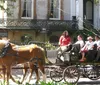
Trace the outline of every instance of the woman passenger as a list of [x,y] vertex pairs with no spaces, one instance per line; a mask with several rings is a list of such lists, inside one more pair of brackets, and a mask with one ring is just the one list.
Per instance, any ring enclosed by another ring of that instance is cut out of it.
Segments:
[[64,31],[59,39],[59,42],[60,48],[58,48],[58,52],[61,48],[62,52],[62,53],[66,51],[69,51],[71,48],[71,38],[68,33],[68,31]]

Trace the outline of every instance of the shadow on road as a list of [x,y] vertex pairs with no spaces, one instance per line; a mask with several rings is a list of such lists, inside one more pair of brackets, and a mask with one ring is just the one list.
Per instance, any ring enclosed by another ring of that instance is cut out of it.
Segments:
[[93,81],[89,82],[91,81],[85,81],[87,82],[83,81],[82,82],[78,82],[78,84],[76,85],[100,85],[100,81]]

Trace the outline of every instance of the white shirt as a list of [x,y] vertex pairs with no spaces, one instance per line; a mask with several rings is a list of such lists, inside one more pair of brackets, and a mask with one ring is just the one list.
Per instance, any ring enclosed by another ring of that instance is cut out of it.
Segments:
[[94,41],[93,43],[93,41],[91,42],[87,41],[83,48],[80,50],[86,50],[84,49],[89,50],[93,50]]
[[93,42],[95,43],[93,44],[97,44],[98,47],[100,47],[100,40],[97,40]]
[[84,41],[83,40],[79,40],[74,44],[80,44],[81,49],[84,45]]

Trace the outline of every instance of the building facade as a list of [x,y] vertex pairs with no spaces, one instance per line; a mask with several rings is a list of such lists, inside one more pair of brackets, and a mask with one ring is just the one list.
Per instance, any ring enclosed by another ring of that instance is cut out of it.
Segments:
[[[10,8],[9,13],[1,9],[0,12],[0,16],[1,20],[0,25],[0,36],[6,36],[12,40],[10,41],[17,41],[21,42],[22,36],[26,35],[30,35],[34,41],[47,41],[58,42],[59,37],[64,30],[72,28],[70,29],[74,30],[76,26],[72,27],[73,22],[71,21],[76,20],[78,21],[78,29],[82,30],[83,28],[84,30],[84,26],[83,26],[85,22],[84,20],[88,20],[90,23],[94,28],[99,30],[100,26],[100,6],[100,1],[96,2],[96,0],[17,0],[13,2],[12,2],[9,0],[5,0],[5,2],[1,4],[3,5],[5,9],[8,8]],[[64,25],[67,24],[68,24],[68,26]],[[69,26],[71,27],[68,27]],[[44,31],[46,32],[43,32]]]

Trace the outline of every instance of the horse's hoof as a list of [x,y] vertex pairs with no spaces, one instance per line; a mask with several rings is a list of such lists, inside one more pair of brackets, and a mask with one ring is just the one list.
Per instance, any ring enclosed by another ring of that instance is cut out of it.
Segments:
[[17,80],[17,84],[22,84],[22,82],[18,81]]

